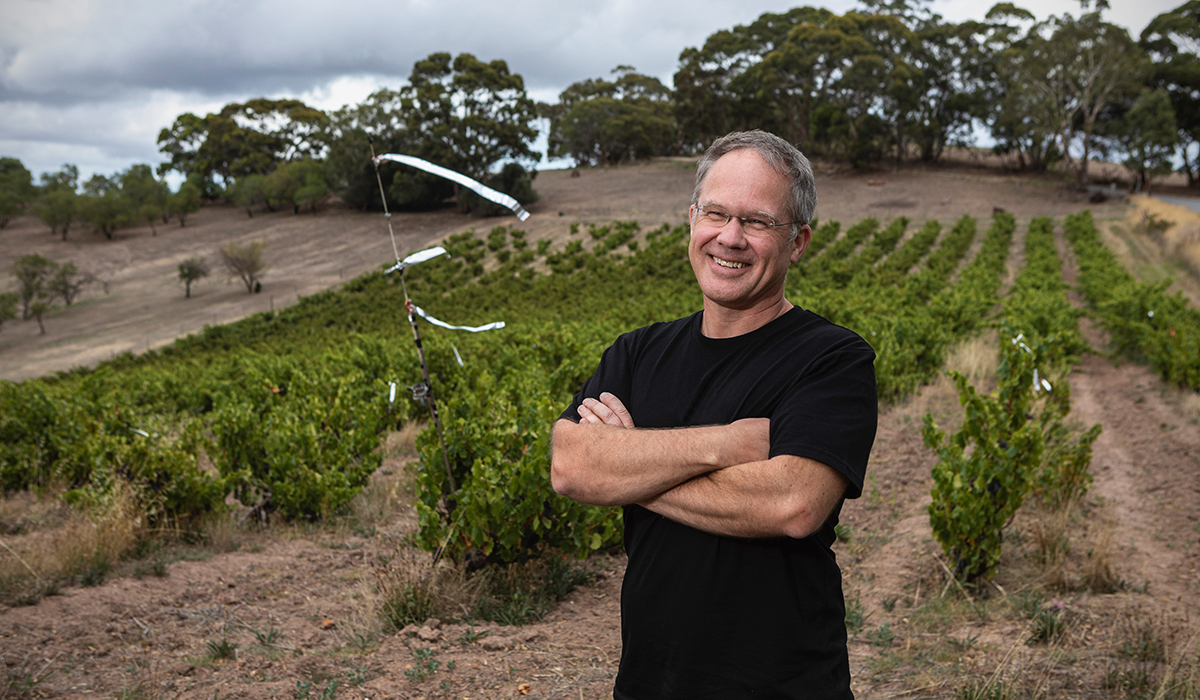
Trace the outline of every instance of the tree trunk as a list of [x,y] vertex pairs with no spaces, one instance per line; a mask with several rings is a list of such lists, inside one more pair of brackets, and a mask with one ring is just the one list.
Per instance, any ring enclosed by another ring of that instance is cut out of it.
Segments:
[[189,280],[185,280],[185,298],[190,298],[190,285],[191,281]]
[[1090,154],[1090,140],[1089,135],[1085,132],[1083,140],[1083,153],[1076,171],[1076,185],[1081,188],[1086,185],[1088,178],[1088,165]]

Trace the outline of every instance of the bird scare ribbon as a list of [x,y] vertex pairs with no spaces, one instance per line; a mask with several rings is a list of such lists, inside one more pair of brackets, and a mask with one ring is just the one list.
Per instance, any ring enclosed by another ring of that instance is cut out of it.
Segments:
[[447,252],[442,246],[436,246],[409,255],[392,267],[386,270],[385,273],[389,273],[395,271],[401,271],[411,265],[426,261],[447,253]]
[[506,323],[502,321],[495,322],[475,327],[451,325],[444,322],[429,315],[422,308],[412,305],[412,311],[419,316],[434,325],[451,330],[461,330],[474,333],[505,328]]
[[473,191],[482,197],[513,211],[520,221],[525,221],[530,215],[514,198],[510,196],[488,187],[477,181],[459,173],[412,156],[388,153],[373,157],[377,165],[379,161],[388,160],[410,166],[452,181]]
[[[473,327],[469,326],[452,325],[433,317],[419,307],[412,303],[408,297],[405,284],[406,306],[408,310],[432,324],[450,330],[461,330],[474,333],[505,328],[506,323],[501,321]],[[401,272],[403,281],[403,271],[409,266],[430,260],[447,253],[443,247],[436,246],[409,255],[392,267],[385,270],[385,274],[397,271]]]

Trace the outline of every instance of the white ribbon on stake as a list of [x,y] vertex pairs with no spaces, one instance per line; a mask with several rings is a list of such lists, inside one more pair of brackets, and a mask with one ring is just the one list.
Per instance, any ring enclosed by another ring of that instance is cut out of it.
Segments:
[[402,271],[409,266],[426,261],[447,253],[447,252],[442,246],[436,246],[409,255],[384,272],[387,274],[396,271]]
[[413,305],[413,311],[419,316],[434,325],[451,330],[461,330],[474,333],[504,328],[506,324],[502,321],[490,323],[482,326],[472,327],[451,325],[444,322],[429,315],[422,308]]
[[407,165],[444,178],[466,187],[481,196],[495,203],[508,208],[513,211],[520,221],[525,221],[530,215],[513,197],[488,187],[477,181],[459,173],[412,156],[389,153],[375,156],[376,163],[383,160],[387,160]]

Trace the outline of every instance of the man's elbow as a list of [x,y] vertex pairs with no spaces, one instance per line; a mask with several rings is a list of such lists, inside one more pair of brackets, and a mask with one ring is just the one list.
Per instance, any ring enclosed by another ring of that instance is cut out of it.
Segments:
[[800,507],[787,514],[780,528],[784,536],[795,539],[804,539],[819,530],[825,519],[815,514],[811,508]]
[[586,450],[579,439],[581,426],[570,421],[561,420],[556,424],[552,437],[550,475],[552,488],[558,494],[583,503],[592,503],[588,496],[586,473]]
[[552,488],[556,493],[574,499],[577,491],[575,469],[573,430],[579,426],[569,421],[559,420],[556,424],[552,433],[550,475]]
[[556,448],[552,454],[550,474],[552,488],[557,494],[575,499],[578,491],[569,461],[561,455],[561,451]]

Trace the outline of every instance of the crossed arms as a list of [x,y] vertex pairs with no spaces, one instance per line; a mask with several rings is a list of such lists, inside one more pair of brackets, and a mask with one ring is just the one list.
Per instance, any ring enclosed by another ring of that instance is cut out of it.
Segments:
[[667,518],[713,534],[743,537],[807,537],[823,524],[843,496],[848,482],[844,476],[820,462],[790,454],[769,458],[769,419],[744,419],[725,425],[654,430],[637,429],[622,402],[607,391],[598,399],[585,399],[579,409],[580,423],[559,419],[554,428],[551,477],[555,491],[582,503],[610,506],[636,503]]

